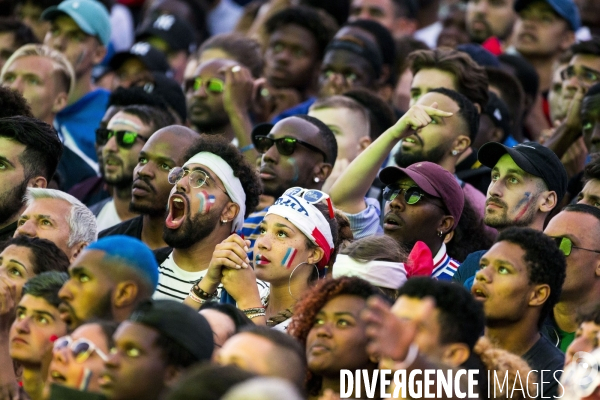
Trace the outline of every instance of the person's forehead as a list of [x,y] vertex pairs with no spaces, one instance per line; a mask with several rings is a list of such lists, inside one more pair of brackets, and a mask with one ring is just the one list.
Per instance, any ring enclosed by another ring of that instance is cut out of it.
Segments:
[[454,113],[454,115],[449,117],[444,117],[445,120],[453,118],[459,110],[458,104],[452,99],[444,94],[435,92],[427,92],[419,98],[416,104],[427,106],[431,106],[433,102],[438,102],[438,109]]
[[35,55],[27,55],[16,59],[7,66],[7,72],[26,73],[30,73],[46,77],[54,72],[54,65],[52,60],[46,57]]
[[138,322],[128,321],[124,321],[119,326],[113,336],[117,343],[125,341],[129,342],[133,342],[142,346],[153,347],[159,334],[159,332],[155,329]]
[[8,257],[12,259],[16,259],[20,261],[29,261],[23,259],[30,258],[33,254],[30,248],[20,245],[12,244],[3,249],[0,253],[0,257]]
[[222,68],[231,67],[239,64],[239,62],[233,60],[225,59],[212,59],[201,64],[197,67],[195,71],[194,76],[208,77],[215,77],[224,78],[224,72],[219,72]]
[[114,127],[119,126],[125,129],[132,129],[136,131],[136,132],[144,128],[145,124],[141,120],[140,118],[132,114],[127,113],[123,111],[119,111],[112,117],[108,123],[107,127],[110,129],[114,129]]
[[310,30],[302,26],[295,23],[287,23],[289,24],[284,24],[274,30],[269,39],[269,43],[280,42],[295,46],[311,49],[315,52],[317,44],[315,34]]
[[502,170],[511,169],[517,170],[522,173],[525,174],[527,173],[519,167],[513,159],[513,158],[507,153],[501,156],[494,167],[494,169]]
[[550,220],[544,232],[548,235],[553,237],[560,236],[569,236],[580,239],[588,237],[593,240],[593,235],[590,235],[590,232],[596,232],[600,227],[600,222],[594,217],[586,213],[569,211],[562,211]]
[[520,14],[524,12],[551,12],[556,15],[558,16],[552,7],[544,0],[538,0],[531,3],[521,10],[518,14]]
[[285,137],[293,137],[302,140],[312,139],[319,134],[319,129],[311,123],[303,119],[295,117],[290,117],[282,120],[275,124],[268,135],[268,136],[276,138]]
[[53,198],[38,198],[33,201],[31,205],[27,207],[23,214],[23,215],[36,214],[44,214],[56,218],[62,217],[67,218],[67,212],[70,211],[71,204],[65,200],[61,199]]
[[591,54],[576,54],[569,60],[569,66],[574,66],[577,71],[577,67],[586,67],[593,70],[600,71],[600,56],[595,55]]
[[[356,123],[356,119],[366,122],[369,121],[365,118],[365,114],[359,110],[353,109],[343,106],[333,106],[329,107],[321,108],[309,111],[309,115],[313,116],[328,125],[345,125],[349,123]],[[354,121],[349,121],[350,118]]]
[[365,299],[359,296],[353,295],[344,294],[335,297],[331,299],[321,308],[320,313],[348,313],[356,315],[365,307]]
[[411,87],[419,87],[428,90],[440,87],[443,87],[454,90],[456,89],[455,76],[451,72],[434,68],[422,68],[415,74],[411,83]]
[[87,323],[80,326],[73,331],[71,335],[72,339],[76,340],[81,338],[85,338],[91,340],[94,344],[99,345],[101,344],[96,339],[105,337],[103,331],[101,327],[98,323]]
[[417,311],[420,307],[419,306],[423,301],[423,299],[415,297],[410,297],[406,295],[401,295],[394,304],[391,309],[392,313],[398,317],[412,319],[417,315]]
[[182,165],[186,160],[184,159],[187,148],[192,145],[194,139],[186,135],[178,135],[177,133],[165,130],[161,130],[153,134],[142,148],[143,152],[157,158],[168,158],[174,160],[178,165]]
[[52,305],[46,301],[43,297],[37,297],[30,294],[25,294],[19,302],[18,306],[26,309],[28,313],[39,312],[47,312],[53,314],[58,312],[57,308]]
[[525,263],[523,258],[526,252],[518,245],[514,243],[506,241],[501,241],[496,243],[483,255],[482,259],[486,260],[490,263],[508,263],[512,265],[516,268],[525,268]]
[[325,54],[323,61],[323,65],[328,67],[330,69],[336,69],[341,71],[348,70],[361,70],[365,72],[371,72],[372,69],[369,61],[355,53],[344,49],[332,49]]
[[90,272],[97,272],[103,270],[107,261],[106,259],[107,255],[105,251],[97,249],[84,249],[81,253],[76,259],[69,267],[69,271],[76,269],[84,269]]
[[0,157],[4,157],[10,161],[14,164],[16,163],[19,164],[18,159],[22,152],[26,149],[26,145],[10,138],[0,136]]

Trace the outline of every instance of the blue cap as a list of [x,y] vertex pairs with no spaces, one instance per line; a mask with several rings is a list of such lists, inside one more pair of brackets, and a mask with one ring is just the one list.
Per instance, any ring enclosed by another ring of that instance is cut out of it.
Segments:
[[105,259],[113,260],[137,270],[151,283],[153,291],[157,288],[159,275],[158,270],[158,264],[153,253],[147,245],[138,239],[129,236],[121,235],[115,235],[102,238],[86,247],[85,250],[99,250],[106,253]]
[[[579,11],[577,6],[573,0],[543,0],[552,7],[553,10],[560,16],[568,22],[572,31],[577,31],[581,26],[581,21]],[[514,11],[519,12],[531,4],[539,0],[517,0],[514,5]]]
[[49,7],[41,14],[41,19],[51,21],[61,15],[65,14],[72,18],[77,24],[81,30],[90,35],[97,37],[103,45],[107,46],[110,40],[111,32],[110,16],[105,6],[97,0],[65,0],[58,5]]

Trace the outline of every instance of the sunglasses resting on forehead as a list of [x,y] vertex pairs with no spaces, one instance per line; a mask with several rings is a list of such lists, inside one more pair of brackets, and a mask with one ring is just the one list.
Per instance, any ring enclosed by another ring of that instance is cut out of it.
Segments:
[[284,137],[276,139],[262,135],[253,136],[253,143],[256,149],[260,154],[264,154],[274,145],[276,146],[277,150],[281,155],[290,156],[295,152],[297,144],[309,149],[322,155],[324,162],[327,162],[327,157],[324,151],[308,143],[298,139],[290,137]]
[[106,145],[110,139],[114,136],[116,137],[117,145],[124,149],[128,149],[132,148],[138,138],[145,143],[148,139],[142,136],[138,133],[133,131],[121,130],[112,130],[104,128],[98,128],[96,131],[96,141],[97,145],[102,146]]

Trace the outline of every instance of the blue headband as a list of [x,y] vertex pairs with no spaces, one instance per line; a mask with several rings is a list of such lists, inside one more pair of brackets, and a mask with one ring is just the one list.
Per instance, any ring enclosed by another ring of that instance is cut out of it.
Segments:
[[153,291],[157,288],[159,275],[158,270],[158,265],[153,253],[146,244],[135,238],[123,235],[115,235],[102,238],[86,247],[86,250],[100,250],[106,253],[106,259],[120,262],[136,270],[151,283]]

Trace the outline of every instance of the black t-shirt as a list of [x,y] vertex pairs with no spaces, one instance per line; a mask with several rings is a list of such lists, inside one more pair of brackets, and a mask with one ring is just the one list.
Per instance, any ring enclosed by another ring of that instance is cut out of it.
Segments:
[[118,235],[124,235],[136,238],[141,240],[143,224],[143,216],[141,215],[134,218],[125,221],[104,230],[99,233],[97,237],[102,238],[107,236]]
[[534,346],[521,357],[530,365],[531,369],[537,372],[538,389],[542,391],[538,394],[538,398],[553,398],[558,395],[558,381],[563,370],[565,358],[563,353],[548,340],[545,336],[541,336]]

